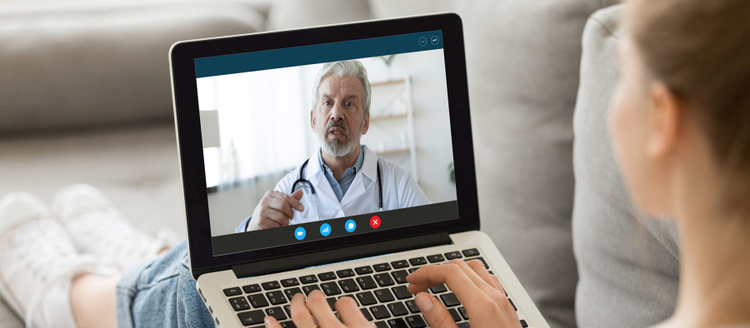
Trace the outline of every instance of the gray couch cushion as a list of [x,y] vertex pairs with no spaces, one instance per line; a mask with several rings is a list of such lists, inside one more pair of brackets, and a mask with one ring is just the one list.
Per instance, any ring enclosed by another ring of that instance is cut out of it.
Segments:
[[351,22],[372,19],[367,0],[317,0],[313,1],[295,0],[277,0],[270,9],[268,15],[267,30],[274,30],[301,28],[329,24]]
[[0,148],[3,154],[13,154],[9,156],[0,156],[0,171],[3,177],[0,187],[0,198],[13,191],[29,192],[49,204],[59,189],[68,185],[78,183],[88,183],[100,189],[109,197],[146,232],[153,234],[162,226],[169,227],[182,238],[185,234],[182,194],[174,128],[172,123],[133,127],[31,137],[0,139]]
[[62,3],[52,2],[10,3],[0,6],[0,94],[0,134],[15,134],[28,131],[150,121],[154,119],[168,121],[172,118],[170,85],[168,63],[168,51],[172,43],[180,40],[222,35],[254,32],[263,28],[264,18],[247,5],[228,1],[192,2],[162,1],[150,1]]
[[614,159],[606,124],[608,104],[617,82],[618,70],[616,48],[622,37],[619,22],[622,5],[596,12],[588,22],[584,34],[580,85],[574,120],[575,135],[574,156],[576,187],[573,222],[574,246],[580,276],[576,296],[576,311],[578,324],[582,326],[635,327],[649,326],[665,319],[673,312],[677,294],[679,270],[679,251],[675,227],[671,221],[650,219],[639,214],[632,204]]

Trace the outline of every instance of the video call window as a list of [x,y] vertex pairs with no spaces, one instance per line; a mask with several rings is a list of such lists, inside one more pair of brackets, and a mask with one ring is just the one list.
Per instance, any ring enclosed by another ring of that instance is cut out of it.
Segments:
[[399,54],[203,77],[197,78],[197,84],[211,232],[213,237],[245,232],[249,232],[378,212],[403,208],[456,201],[446,79],[443,49],[434,49]]

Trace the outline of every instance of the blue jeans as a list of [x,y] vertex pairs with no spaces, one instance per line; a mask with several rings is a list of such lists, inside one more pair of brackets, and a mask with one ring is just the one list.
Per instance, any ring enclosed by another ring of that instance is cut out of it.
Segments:
[[124,272],[116,288],[116,314],[118,327],[128,328],[143,327],[215,327],[213,319],[203,303],[196,289],[196,283],[189,271],[189,262],[185,240],[161,256],[135,265]]

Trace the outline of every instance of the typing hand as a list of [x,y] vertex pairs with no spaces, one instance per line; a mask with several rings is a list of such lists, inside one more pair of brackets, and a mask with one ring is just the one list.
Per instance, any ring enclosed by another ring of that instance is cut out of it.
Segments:
[[[303,294],[299,293],[294,296],[291,302],[290,309],[292,319],[296,327],[303,328],[308,328],[317,327],[326,328],[363,327],[372,328],[373,326],[364,316],[360,310],[355,300],[349,297],[343,297],[335,303],[335,307],[341,318],[341,322],[335,315],[328,304],[323,293],[319,290],[314,290],[309,296],[306,303]],[[272,317],[268,316],[264,319],[266,328],[281,328],[281,325]]]
[[519,320],[512,306],[505,295],[498,279],[487,271],[481,261],[477,260],[466,262],[459,260],[454,260],[440,265],[426,265],[405,278],[411,284],[408,289],[413,294],[418,293],[415,298],[415,302],[431,327],[440,328],[457,327],[451,315],[439,300],[423,291],[429,288],[445,283],[463,304],[472,327],[521,327]]
[[288,226],[290,221],[294,215],[294,210],[300,211],[304,211],[304,207],[300,201],[303,195],[303,190],[298,190],[290,195],[276,191],[268,191],[264,196],[256,207],[254,211],[248,227],[248,231],[258,230],[284,226]]
[[[461,301],[473,327],[521,327],[518,317],[503,291],[498,279],[487,271],[481,261],[477,260],[466,262],[459,260],[453,260],[441,265],[428,265],[419,269],[407,277],[410,292],[416,294],[415,301],[430,326],[436,328],[450,328],[457,327],[451,315],[439,300],[423,291],[431,287],[437,286],[445,283]],[[322,291],[316,290],[309,294],[307,303],[303,294],[295,295],[291,302],[291,317],[297,327],[317,327],[325,328],[334,327],[373,327],[359,310],[356,301],[345,296],[336,302],[335,307],[341,318],[340,322],[331,310]],[[281,325],[271,316],[265,318],[266,328],[281,328]]]

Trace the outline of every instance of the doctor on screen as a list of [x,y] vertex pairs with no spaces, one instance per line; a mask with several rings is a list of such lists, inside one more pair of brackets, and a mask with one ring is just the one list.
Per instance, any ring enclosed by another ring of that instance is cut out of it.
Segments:
[[374,212],[429,204],[429,200],[418,185],[403,168],[381,157],[360,142],[360,138],[368,131],[371,92],[366,70],[360,62],[351,60],[325,64],[317,74],[313,89],[313,106],[310,116],[311,127],[318,137],[321,147],[315,154],[278,182],[274,190],[267,192],[255,209],[251,217],[246,218],[238,227],[237,232],[258,230]]

